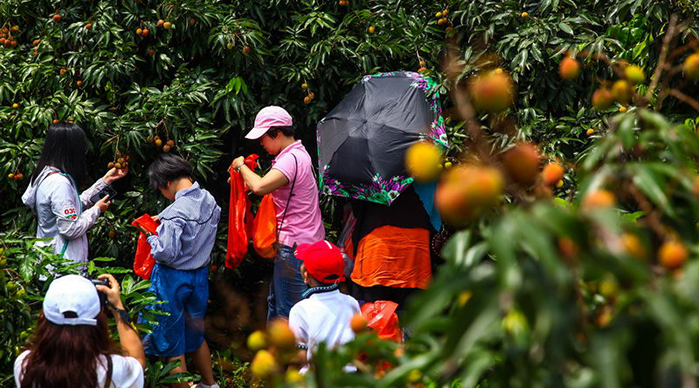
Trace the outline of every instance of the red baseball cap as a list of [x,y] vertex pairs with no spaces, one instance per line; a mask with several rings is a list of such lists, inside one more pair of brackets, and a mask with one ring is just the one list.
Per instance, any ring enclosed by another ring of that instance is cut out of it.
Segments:
[[323,283],[335,283],[344,280],[344,259],[339,248],[330,242],[324,240],[311,244],[302,244],[297,247],[294,255],[303,262],[310,275],[315,279]]

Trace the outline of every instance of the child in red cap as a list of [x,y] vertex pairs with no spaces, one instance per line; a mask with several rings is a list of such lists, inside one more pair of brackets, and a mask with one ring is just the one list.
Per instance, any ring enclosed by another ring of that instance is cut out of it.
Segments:
[[[289,318],[289,324],[296,337],[298,347],[306,350],[306,362],[312,358],[312,353],[321,342],[326,343],[329,348],[346,343],[355,338],[350,323],[352,316],[361,312],[358,302],[350,296],[341,293],[338,289],[338,284],[344,277],[344,259],[338,247],[326,241],[320,241],[312,244],[302,244],[297,247],[295,255],[302,263],[300,270],[304,281],[310,287],[302,295],[303,299],[292,307]],[[304,367],[303,372],[308,368]]]

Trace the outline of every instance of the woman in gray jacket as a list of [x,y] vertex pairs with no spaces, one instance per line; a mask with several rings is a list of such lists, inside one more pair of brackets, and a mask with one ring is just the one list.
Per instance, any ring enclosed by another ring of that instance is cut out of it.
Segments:
[[79,194],[78,189],[86,177],[86,158],[87,148],[85,132],[79,127],[72,124],[61,123],[53,125],[49,128],[38,164],[31,177],[30,184],[22,197],[23,202],[31,209],[38,219],[36,238],[51,240],[36,243],[41,246],[52,246],[54,252],[74,262],[88,262],[88,245],[86,231],[93,226],[98,216],[108,208],[110,204],[108,195],[94,203],[89,199],[108,185],[128,174],[128,169],[111,169],[88,189]]

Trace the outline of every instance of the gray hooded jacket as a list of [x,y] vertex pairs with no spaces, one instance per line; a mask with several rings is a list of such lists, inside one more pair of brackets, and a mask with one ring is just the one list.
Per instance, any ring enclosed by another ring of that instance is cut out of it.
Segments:
[[79,196],[72,178],[55,168],[47,166],[26,190],[22,197],[23,203],[29,207],[38,218],[36,238],[52,240],[37,242],[36,246],[53,246],[53,252],[60,254],[74,262],[88,262],[88,244],[86,232],[95,222],[101,212],[99,208],[93,207],[90,198],[108,185],[101,178]]

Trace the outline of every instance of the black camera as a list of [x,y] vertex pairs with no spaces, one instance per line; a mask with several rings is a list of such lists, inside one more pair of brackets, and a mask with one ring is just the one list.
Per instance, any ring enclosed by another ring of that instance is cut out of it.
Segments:
[[113,200],[117,193],[111,186],[108,185],[98,193],[94,195],[90,199],[92,203],[96,203],[103,198],[108,195],[109,195],[109,201]]
[[[107,287],[111,287],[108,279],[104,278],[102,279],[91,279],[91,281],[95,286],[100,285]],[[110,303],[108,303],[107,295],[102,292],[101,293],[98,289],[98,293],[100,300],[101,307],[102,306],[106,306]]]

